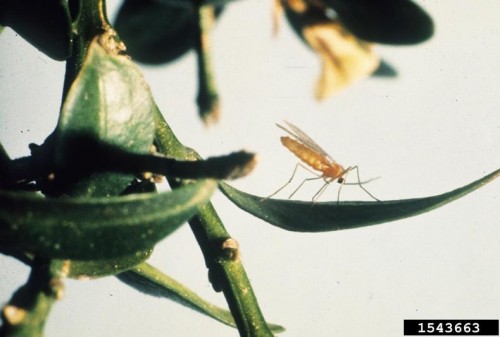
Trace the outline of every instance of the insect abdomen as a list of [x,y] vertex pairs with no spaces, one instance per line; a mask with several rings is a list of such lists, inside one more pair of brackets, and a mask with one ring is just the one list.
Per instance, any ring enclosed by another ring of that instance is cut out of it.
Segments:
[[282,144],[293,153],[302,161],[308,165],[312,168],[318,171],[323,172],[330,166],[330,163],[324,159],[321,155],[299,142],[289,137],[283,136],[281,139]]

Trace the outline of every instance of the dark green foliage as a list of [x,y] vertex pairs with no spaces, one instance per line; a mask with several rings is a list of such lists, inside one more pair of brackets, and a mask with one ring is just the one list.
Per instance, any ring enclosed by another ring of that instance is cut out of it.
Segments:
[[319,232],[349,229],[384,223],[420,214],[444,205],[465,195],[493,180],[500,175],[500,169],[465,186],[440,195],[417,199],[394,200],[377,202],[308,202],[287,200],[267,199],[242,192],[226,184],[221,184],[221,189],[229,199],[242,209],[256,216],[273,225],[290,231],[307,232]]
[[[124,56],[110,54],[96,39],[91,45],[80,73],[74,81],[66,97],[55,134],[54,146],[55,156],[54,163],[64,165],[66,160],[64,156],[77,150],[71,148],[74,139],[83,135],[88,138],[135,152],[149,153],[154,137],[154,123],[152,113],[153,102],[149,89],[136,65]],[[65,189],[57,192],[70,195],[105,196],[119,194],[132,180],[132,176],[113,173],[95,173],[87,179],[80,179],[72,184],[65,184]],[[83,153],[81,157],[88,158],[89,153]],[[74,159],[79,158],[77,154],[70,157]]]
[[148,259],[153,251],[153,249],[146,249],[123,256],[110,258],[102,258],[90,260],[72,260],[68,263],[69,267],[68,277],[78,279],[96,278],[105,276],[116,275],[130,269]]
[[424,41],[430,38],[434,31],[434,25],[430,16],[421,8],[413,2],[409,0],[380,0],[376,1],[368,0],[325,0],[326,4],[333,8],[346,28],[350,30],[356,36],[364,40],[378,43],[399,45],[419,43]]
[[56,60],[64,60],[69,57],[71,48],[71,23],[67,1],[61,0],[2,0],[0,3],[0,25],[9,26],[30,43],[48,56]]
[[[125,0],[120,10],[114,26],[127,46],[127,52],[137,61],[149,64],[159,64],[174,61],[195,47],[198,27],[196,8],[191,1],[177,1],[173,2],[149,0]],[[221,13],[222,7],[216,10],[217,16]]]
[[151,249],[154,244],[171,233],[196,213],[198,206],[207,202],[216,185],[214,181],[209,180],[185,186],[172,192],[159,194],[153,193],[104,198],[54,198],[48,199],[26,192],[0,192],[0,245],[8,247],[12,246],[22,250],[52,258],[69,259],[95,259],[117,257],[137,252],[143,256],[142,251]]

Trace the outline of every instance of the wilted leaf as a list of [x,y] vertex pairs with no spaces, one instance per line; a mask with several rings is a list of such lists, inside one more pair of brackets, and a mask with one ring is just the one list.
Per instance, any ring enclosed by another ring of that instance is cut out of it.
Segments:
[[305,26],[303,29],[303,35],[308,44],[314,49],[320,58],[322,63],[322,67],[320,77],[317,83],[315,92],[317,99],[321,100],[343,89],[356,80],[367,77],[376,70],[379,64],[379,57],[373,50],[371,45],[358,39],[343,28],[339,22],[332,21]]
[[316,86],[315,93],[316,98],[321,100],[345,88],[357,80],[371,75],[379,66],[379,57],[374,51],[372,45],[359,39],[344,28],[340,22],[327,16],[325,8],[320,2],[308,2],[301,0],[290,0],[282,1],[276,0],[274,24],[274,31],[278,30],[280,16],[283,9],[292,27],[305,43],[315,51],[321,60],[322,66],[321,73]]
[[12,246],[25,251],[52,258],[90,260],[118,257],[137,253],[143,256],[145,250],[151,249],[157,242],[170,234],[197,212],[197,207],[207,202],[216,186],[216,181],[207,180],[180,188],[168,193],[150,193],[104,198],[43,198],[33,193],[19,192],[0,192],[0,245],[8,247]]
[[[87,57],[79,74],[71,86],[63,106],[56,131],[55,146],[55,162],[60,165],[66,165],[68,155],[74,161],[78,156],[72,148],[76,138],[90,138],[96,141],[116,146],[129,151],[143,153],[148,153],[154,137],[154,121],[152,111],[154,105],[149,88],[137,66],[126,57],[115,54],[100,46],[99,39],[95,39],[89,48]],[[78,179],[70,187],[60,193],[76,196],[99,196],[118,195],[130,182],[133,176],[113,173],[97,173],[86,179]],[[77,166],[78,162],[71,164]],[[55,179],[59,178],[56,173]]]
[[232,202],[245,211],[275,226],[288,230],[302,232],[318,232],[348,229],[373,225],[405,218],[423,213],[447,204],[471,192],[500,176],[500,169],[490,174],[461,188],[440,195],[423,198],[385,201],[377,202],[308,202],[287,200],[267,199],[242,192],[224,183],[220,183],[221,190]]
[[[157,297],[164,297],[177,302],[199,312],[215,319],[229,326],[236,327],[235,321],[229,311],[216,306],[206,301],[192,291],[175,280],[154,267],[146,263],[142,263],[129,271],[118,275],[117,276],[121,281],[142,292]],[[269,327],[275,332],[279,332],[284,331],[284,328],[278,325],[269,324]]]

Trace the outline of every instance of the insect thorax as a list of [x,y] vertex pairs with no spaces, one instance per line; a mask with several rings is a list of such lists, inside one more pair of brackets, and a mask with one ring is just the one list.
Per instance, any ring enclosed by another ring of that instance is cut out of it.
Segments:
[[342,177],[345,173],[345,172],[344,168],[340,165],[335,163],[333,163],[331,164],[323,170],[323,176],[331,178],[338,178]]

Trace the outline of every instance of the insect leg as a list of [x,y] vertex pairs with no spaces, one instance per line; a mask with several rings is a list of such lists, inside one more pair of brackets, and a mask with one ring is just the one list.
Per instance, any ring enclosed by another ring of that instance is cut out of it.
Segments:
[[323,193],[332,181],[331,179],[325,179],[325,183],[315,195],[313,196],[312,201],[315,202]]
[[342,187],[345,185],[346,178],[349,173],[352,169],[350,166],[345,172],[342,178],[343,178],[340,186],[338,190],[337,197],[337,204],[339,203],[340,199],[340,195]]
[[349,171],[355,169],[357,174],[358,183],[359,187],[363,189],[369,196],[375,200],[380,202],[382,200],[380,200],[371,194],[367,189],[363,187],[363,184],[369,182],[373,180],[378,179],[378,177],[376,178],[374,178],[362,183],[360,179],[359,170],[358,166],[353,166]]
[[[293,171],[291,176],[287,182],[277,190],[270,195],[265,198],[264,197],[261,201],[268,199],[272,197],[278,193],[291,183],[294,177],[299,166],[311,172],[313,171],[311,171],[300,163],[297,163]],[[315,174],[317,173],[312,172]]]
[[[292,198],[292,197],[304,184],[305,183],[309,181],[315,180],[323,178],[322,176],[316,176],[318,177],[304,179],[298,187],[290,194],[289,199]],[[323,190],[323,187],[322,188]]]

